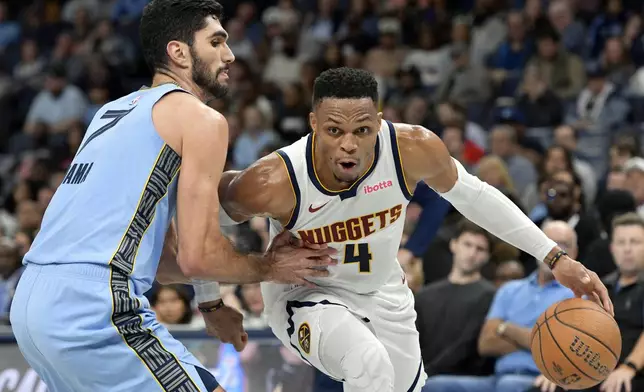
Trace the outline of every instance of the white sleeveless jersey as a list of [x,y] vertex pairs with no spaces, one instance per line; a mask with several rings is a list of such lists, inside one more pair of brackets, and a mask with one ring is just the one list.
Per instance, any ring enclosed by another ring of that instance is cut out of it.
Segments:
[[[270,219],[270,233],[272,238],[286,228],[297,237],[313,243],[325,243],[337,249],[338,265],[329,268],[331,277],[310,280],[320,286],[338,287],[358,293],[368,293],[376,291],[396,273],[401,271],[396,257],[403,231],[406,207],[412,196],[404,181],[395,129],[391,123],[383,120],[375,148],[374,160],[368,171],[349,188],[341,191],[330,191],[318,180],[314,166],[314,133],[310,134],[291,145],[277,151],[288,171],[296,201],[296,205],[289,222],[284,228],[280,222]],[[271,292],[288,290],[290,286],[268,283],[266,289]]]

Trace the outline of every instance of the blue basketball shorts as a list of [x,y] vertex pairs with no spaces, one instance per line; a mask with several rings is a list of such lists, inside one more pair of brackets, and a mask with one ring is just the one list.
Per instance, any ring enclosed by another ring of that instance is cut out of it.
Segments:
[[51,392],[106,392],[133,391],[212,392],[218,387],[217,381],[181,343],[172,337],[168,330],[157,321],[148,301],[143,295],[131,293],[129,278],[118,270],[107,266],[84,264],[58,264],[44,265],[28,264],[17,287],[12,304],[10,317],[14,334],[20,349],[26,360],[45,382]]

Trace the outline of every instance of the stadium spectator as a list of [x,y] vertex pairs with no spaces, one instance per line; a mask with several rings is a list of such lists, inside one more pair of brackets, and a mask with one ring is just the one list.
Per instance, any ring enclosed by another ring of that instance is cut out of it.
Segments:
[[[527,389],[536,382],[540,374],[530,354],[530,332],[538,317],[551,305],[557,302],[575,296],[572,292],[555,281],[549,268],[545,263],[538,261],[538,269],[527,278],[507,283],[497,291],[482,328],[478,341],[478,349],[480,356],[497,357],[494,375],[490,376],[437,375],[429,378],[424,387],[423,392],[438,392],[458,390],[465,392],[515,392]],[[558,221],[547,224],[542,230],[571,255],[576,255],[576,237],[573,229],[565,222]]]
[[560,35],[564,47],[570,52],[582,57],[586,55],[586,33],[583,24],[575,19],[571,3],[566,0],[554,0],[550,2],[548,10],[548,18],[550,22]]
[[485,102],[491,97],[491,84],[485,69],[480,65],[474,64],[470,62],[470,58],[469,47],[465,44],[456,44],[450,49],[450,54],[452,61],[451,69],[443,81],[437,88],[435,95],[435,100],[439,101],[452,100],[464,105],[471,103],[480,103]]
[[593,167],[596,172],[604,172],[608,166],[608,157],[604,146],[609,144],[613,133],[625,125],[630,110],[628,104],[621,96],[616,86],[606,79],[606,71],[596,64],[589,64],[588,68],[588,79],[586,87],[581,91],[575,105],[571,108],[564,121],[579,131],[577,150],[581,156],[585,157]]
[[0,324],[9,324],[9,313],[11,301],[16,287],[23,269],[21,264],[20,249],[15,242],[5,238],[0,238]]
[[543,75],[535,64],[533,64],[525,68],[523,83],[519,87],[519,98],[517,104],[517,108],[525,114],[525,122],[527,127],[532,128],[545,128],[544,130],[534,131],[540,133],[545,133],[545,135],[539,135],[541,140],[549,140],[550,136],[549,132],[551,128],[561,123],[564,115],[564,110],[562,101],[553,91],[548,85]]
[[[493,361],[480,357],[477,352],[477,341],[480,330],[494,295],[495,289],[491,283],[482,278],[481,269],[489,260],[492,242],[488,233],[471,222],[464,220],[459,225],[457,235],[450,241],[450,249],[452,253],[452,268],[448,278],[432,283],[416,294],[417,327],[420,334],[420,341],[422,356],[425,360],[425,370],[429,376],[451,374],[486,375],[491,373]],[[449,319],[451,323],[443,323],[444,319]],[[458,330],[452,327],[459,324]]]
[[183,325],[190,324],[193,316],[190,304],[190,295],[183,285],[173,285],[167,285],[158,287],[150,296],[150,305],[155,312],[160,323],[172,325]]
[[500,85],[507,80],[513,80],[515,86],[520,79],[521,73],[532,56],[534,49],[533,43],[527,35],[527,27],[525,17],[523,13],[519,11],[513,11],[507,14],[506,20],[508,35],[506,41],[502,43],[491,56],[488,62],[488,66],[491,70],[492,79],[496,84]]
[[625,187],[635,199],[638,214],[644,218],[644,158],[638,157],[634,157],[625,162],[624,169],[626,177]]
[[[617,270],[604,278],[605,283],[615,307],[615,318],[621,334],[622,346],[617,367],[611,372],[605,380],[595,387],[583,390],[583,392],[600,392],[608,391],[615,392],[644,390],[644,375],[640,372],[644,365],[644,220],[635,213],[629,213],[616,217],[612,224],[612,231],[611,252],[617,266]],[[540,392],[540,388],[534,388],[528,392]],[[557,387],[555,392],[564,392],[562,388]]]
[[546,193],[546,198],[547,216],[534,222],[541,227],[547,222],[554,220],[567,222],[576,232],[576,239],[579,249],[578,253],[581,260],[585,259],[587,248],[593,241],[600,237],[600,227],[594,216],[587,213],[581,210],[580,197],[578,189],[573,179],[560,178],[565,174],[570,172],[559,172],[551,176],[551,180],[547,182]]
[[516,260],[506,260],[497,264],[495,272],[494,281],[494,285],[498,288],[509,281],[521,279],[525,277],[524,269],[522,264]]
[[613,272],[616,268],[610,248],[613,227],[612,222],[618,216],[636,211],[636,207],[635,200],[629,192],[622,190],[607,190],[597,202],[597,208],[602,228],[602,232],[600,237],[588,245],[587,256],[583,261],[585,266],[603,277]]
[[490,152],[504,160],[511,179],[516,191],[517,196],[523,199],[526,195],[531,185],[535,183],[537,179],[537,173],[532,163],[520,154],[520,148],[518,142],[518,137],[514,128],[508,125],[499,125],[492,129],[490,136]]
[[529,65],[534,65],[538,70],[540,74],[545,75],[545,79],[549,88],[551,88],[560,99],[565,100],[574,99],[584,86],[585,78],[584,66],[581,59],[577,56],[569,52],[561,46],[559,34],[552,28],[537,31],[537,54],[530,60]]

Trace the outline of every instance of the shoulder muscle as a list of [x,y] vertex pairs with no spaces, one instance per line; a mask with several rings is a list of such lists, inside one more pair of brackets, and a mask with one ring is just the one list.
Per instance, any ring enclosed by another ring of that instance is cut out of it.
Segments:
[[431,187],[440,192],[444,192],[450,189],[453,185],[451,178],[456,170],[449,153],[443,142],[436,134],[425,128],[419,125],[401,124],[395,124],[401,156],[402,165],[409,182],[413,181],[413,184],[423,180]]
[[223,203],[226,209],[235,214],[249,218],[253,216],[271,217],[283,223],[287,223],[296,205],[295,196],[291,186],[289,174],[281,157],[275,152],[257,161],[249,167],[237,174],[228,187]]
[[212,142],[217,143],[226,142],[218,148],[227,151],[228,128],[226,119],[223,115],[204,104],[195,97],[182,91],[176,91],[168,94],[161,98],[152,109],[152,117],[154,125],[157,131],[167,144],[175,150],[179,155],[183,155],[184,142],[190,143],[190,139],[200,140],[205,143]]

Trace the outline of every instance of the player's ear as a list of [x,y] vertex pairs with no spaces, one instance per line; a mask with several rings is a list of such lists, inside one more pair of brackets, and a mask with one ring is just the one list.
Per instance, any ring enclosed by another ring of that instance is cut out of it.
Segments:
[[451,239],[449,243],[449,248],[451,253],[453,254],[455,253],[456,243],[456,239]]
[[315,114],[312,112],[310,112],[309,115],[309,124],[312,130],[315,132],[317,128],[317,120]]
[[167,43],[166,52],[170,60],[182,68],[188,68],[190,63],[189,49],[186,44],[175,40],[173,40]]
[[381,123],[383,118],[383,114],[382,112],[378,112],[377,115],[378,126],[379,128],[381,127]]

